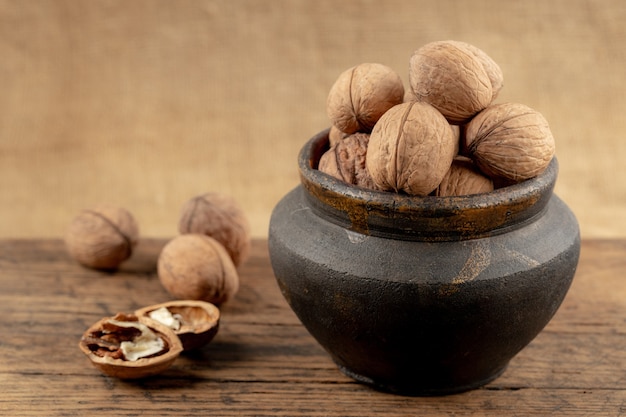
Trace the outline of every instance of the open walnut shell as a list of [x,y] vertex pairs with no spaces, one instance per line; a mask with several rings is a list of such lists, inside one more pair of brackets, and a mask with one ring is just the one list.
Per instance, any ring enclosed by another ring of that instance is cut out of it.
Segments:
[[[210,342],[218,332],[220,319],[220,309],[213,304],[204,301],[196,300],[177,300],[149,306],[138,310],[134,313],[139,317],[147,317],[161,322],[161,324],[168,325],[176,334],[182,343],[184,351],[186,351],[202,347]],[[163,309],[167,310],[163,316]]]
[[[152,376],[160,373],[170,367],[183,350],[181,342],[172,329],[148,317],[139,317],[135,315],[116,314],[116,316],[104,318],[95,323],[85,331],[79,343],[79,348],[90,360],[94,366],[104,374],[122,379],[136,379]],[[121,347],[126,342],[132,346],[127,350]],[[141,342],[134,343],[141,337]]]

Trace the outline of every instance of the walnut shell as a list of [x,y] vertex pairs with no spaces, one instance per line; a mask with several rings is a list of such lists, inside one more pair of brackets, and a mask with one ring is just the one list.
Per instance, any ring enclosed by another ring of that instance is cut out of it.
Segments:
[[236,268],[225,248],[214,238],[200,234],[184,234],[171,239],[163,248],[157,262],[157,272],[162,285],[170,294],[179,299],[201,300],[218,305],[227,301],[233,297],[239,288],[239,279]]
[[222,244],[229,254],[236,267],[240,266],[248,257],[251,245],[250,228],[249,222],[242,208],[235,199],[229,196],[215,192],[210,192],[195,197],[187,201],[182,207],[178,227],[179,233],[184,234],[193,233],[204,234],[213,238]]
[[483,109],[490,105],[497,92],[494,94],[492,82],[483,62],[485,54],[476,54],[475,49],[466,48],[463,43],[455,41],[439,41],[426,44],[414,52],[410,59],[409,74],[409,82],[417,101],[421,101],[429,103],[437,109],[453,124],[461,124],[466,122]]
[[403,83],[399,75],[389,67],[376,63],[364,63],[343,71],[331,88],[327,100],[327,114],[332,124],[342,131],[349,134],[357,132],[370,132],[380,117],[390,108],[397,104],[402,103],[404,96],[404,88]]
[[329,130],[329,146],[331,147],[336,144],[338,143],[348,136],[350,135],[338,129],[336,126],[332,125]]
[[[113,317],[106,317],[93,324],[84,333],[79,343],[79,348],[89,359],[93,365],[104,374],[122,379],[135,379],[149,377],[160,373],[170,367],[183,350],[181,342],[172,329],[146,317],[138,317],[134,315],[119,314]],[[111,320],[134,323],[139,323],[148,327],[155,335],[163,340],[164,344],[163,350],[157,354],[140,358],[136,360],[126,360],[123,356],[119,358],[119,343],[121,339],[116,337],[115,332],[103,331],[108,327]]]
[[199,348],[207,344],[214,338],[218,331],[220,320],[220,311],[218,307],[210,303],[198,300],[176,300],[141,308],[134,313],[139,317],[147,317],[160,322],[160,319],[152,313],[161,309],[166,309],[178,325],[171,326],[163,321],[162,324],[167,325],[172,329],[182,342],[183,350],[187,351]]
[[407,88],[409,89],[406,89],[405,94],[403,100],[403,102],[407,102],[418,101],[416,97],[411,88]]
[[366,165],[376,185],[383,190],[403,191],[411,195],[425,196],[432,192],[440,183],[449,168],[458,149],[458,140],[456,134],[443,116],[430,104],[422,102],[408,102],[395,106],[382,116],[371,133],[367,153]]
[[318,166],[319,170],[326,173],[347,183],[369,189],[377,189],[365,165],[368,144],[370,135],[366,133],[355,133],[345,138],[328,149],[322,156],[319,161]]
[[493,191],[494,187],[493,181],[482,173],[469,158],[458,156],[454,158],[451,166],[434,193],[435,196],[458,196],[475,194]]
[[467,49],[480,61],[491,83],[492,89],[492,102],[493,102],[504,85],[504,78],[503,73],[499,65],[485,52],[476,46],[465,42],[457,41],[447,41]]
[[94,269],[113,269],[118,267],[122,262],[130,257],[134,248],[138,241],[139,231],[136,221],[130,212],[123,208],[107,205],[101,205],[96,207],[81,211],[71,222],[65,234],[65,244],[70,256],[83,265]]
[[525,105],[516,103],[503,103],[490,106],[481,112],[467,125],[465,133],[465,148],[480,170],[495,180],[499,178],[519,182],[536,176],[545,170],[555,154],[555,142],[547,121],[542,114]]

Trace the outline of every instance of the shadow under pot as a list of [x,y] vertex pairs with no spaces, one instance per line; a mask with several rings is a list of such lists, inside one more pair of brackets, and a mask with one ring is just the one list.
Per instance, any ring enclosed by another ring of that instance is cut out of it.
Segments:
[[286,195],[273,209],[269,229],[269,253],[276,280],[286,300],[308,331],[327,352],[342,372],[356,380],[382,390],[405,395],[444,395],[477,388],[498,377],[513,357],[536,337],[556,313],[572,282],[579,258],[580,236],[577,220],[566,204],[553,193],[558,171],[557,159],[537,178],[482,194],[453,197],[414,197],[388,192],[371,191],[346,184],[317,170],[318,160],[328,147],[328,129],[308,141],[299,154],[300,185]]

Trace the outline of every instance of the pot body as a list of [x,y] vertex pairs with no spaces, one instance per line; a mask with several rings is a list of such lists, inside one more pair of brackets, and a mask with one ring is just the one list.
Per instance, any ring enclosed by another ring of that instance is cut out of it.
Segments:
[[[403,204],[395,200],[382,211],[375,199],[386,199],[389,193],[350,194],[353,190],[330,179],[330,186],[317,187],[322,181],[309,177],[325,141],[323,132],[311,140],[301,153],[302,184],[286,195],[275,207],[270,221],[269,238],[270,259],[279,286],[286,300],[306,328],[343,372],[353,378],[382,390],[409,395],[443,395],[479,387],[500,375],[510,360],[542,330],[554,315],[568,291],[576,269],[580,248],[579,228],[575,217],[561,199],[551,193],[556,173],[526,206],[518,210],[506,209],[502,214],[503,220],[493,219],[494,228],[485,228],[458,217],[477,205],[470,199],[450,199],[442,203],[456,205],[440,230],[424,230],[437,229],[442,213],[429,207],[425,212],[412,206],[422,207],[437,198],[426,197]],[[491,203],[485,210],[486,215],[495,215]]]

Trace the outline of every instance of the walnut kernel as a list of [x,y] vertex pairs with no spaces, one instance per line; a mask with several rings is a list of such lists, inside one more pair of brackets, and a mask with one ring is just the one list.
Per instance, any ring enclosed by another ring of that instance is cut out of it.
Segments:
[[210,303],[198,300],[176,300],[139,309],[135,313],[138,317],[147,316],[172,328],[181,341],[185,351],[199,348],[209,343],[218,332],[220,320],[220,311],[218,307]]
[[79,343],[79,348],[90,360],[93,365],[102,372],[107,375],[124,379],[132,379],[148,377],[162,372],[172,364],[182,351],[182,345],[179,339],[170,328],[145,317],[140,317],[130,314],[118,314],[114,316],[101,319],[85,331]]

